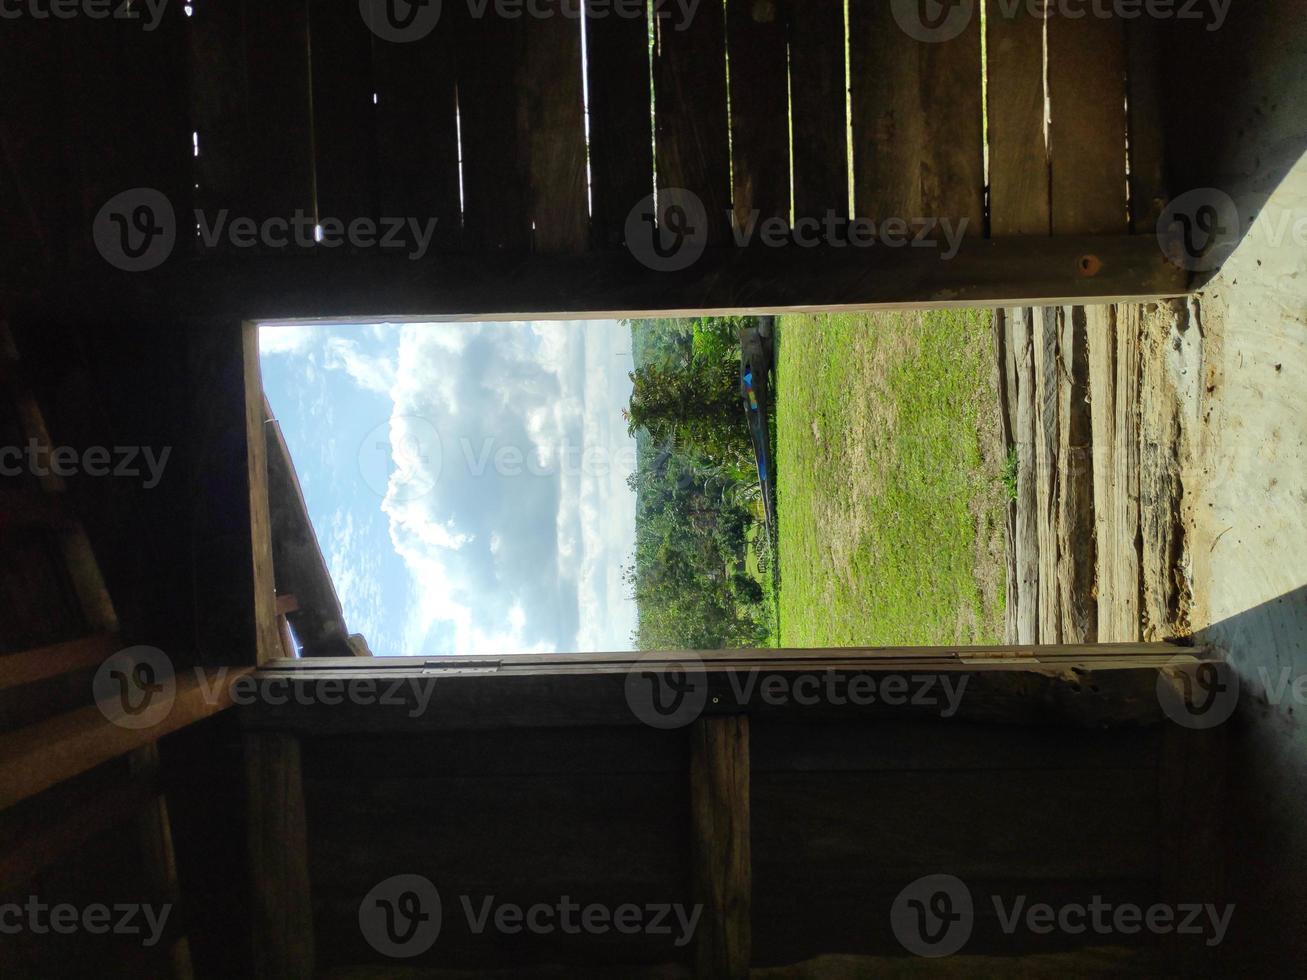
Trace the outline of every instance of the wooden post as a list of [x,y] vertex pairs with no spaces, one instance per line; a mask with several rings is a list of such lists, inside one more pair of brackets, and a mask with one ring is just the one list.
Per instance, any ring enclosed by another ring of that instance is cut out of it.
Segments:
[[252,903],[254,976],[262,980],[308,980],[314,973],[314,937],[307,862],[306,828],[299,738],[275,733],[246,735],[245,741],[248,800],[248,834],[253,895]]
[[751,899],[749,718],[744,715],[700,719],[691,731],[691,757],[690,761],[694,900],[703,906],[696,938],[696,975],[703,980],[737,980],[748,976],[751,956]]

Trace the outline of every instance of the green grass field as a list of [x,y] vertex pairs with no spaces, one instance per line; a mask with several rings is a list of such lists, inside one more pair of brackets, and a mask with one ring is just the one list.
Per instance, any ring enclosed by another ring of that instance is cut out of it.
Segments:
[[777,358],[777,451],[780,588],[779,602],[780,640],[782,646],[919,645],[999,641],[1003,631],[1004,472],[993,371],[992,332],[989,312],[968,310],[881,314],[797,315],[780,318]]

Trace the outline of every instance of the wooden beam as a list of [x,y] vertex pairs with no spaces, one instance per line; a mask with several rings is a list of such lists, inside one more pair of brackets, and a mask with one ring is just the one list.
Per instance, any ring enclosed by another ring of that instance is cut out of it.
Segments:
[[727,34],[730,71],[730,114],[734,220],[737,227],[749,227],[755,211],[758,222],[777,217],[788,221],[790,213],[790,164],[788,127],[780,123],[789,117],[787,48],[785,28],[778,3],[753,0],[726,0]]
[[825,216],[828,212],[848,217],[850,196],[847,109],[848,90],[845,73],[845,32],[843,0],[786,0],[787,32],[789,41],[793,140],[794,211],[796,218]]
[[1033,311],[1034,408],[1035,524],[1037,543],[1038,587],[1038,641],[1045,644],[1059,643],[1061,638],[1057,582],[1058,557],[1056,510],[1057,489],[1058,403],[1059,374],[1057,356],[1058,324],[1058,307],[1046,307]]
[[[96,270],[50,301],[68,316],[84,315],[90,307],[111,303],[125,314],[194,316],[194,296],[205,295],[216,315],[267,320],[307,318],[357,322],[358,317],[427,320],[431,318],[693,316],[708,314],[1066,304],[1098,300],[1143,301],[1182,295],[1188,290],[1189,275],[1166,261],[1155,241],[1145,236],[965,239],[951,259],[939,233],[940,248],[904,247],[710,248],[689,269],[672,274],[644,268],[624,249],[578,256],[432,255],[421,261],[377,255],[349,256],[340,253],[209,259],[166,266],[145,277]],[[1087,275],[1081,263],[1087,255],[1097,259],[1096,271]]]
[[1016,426],[1014,435],[1017,452],[1015,535],[1016,593],[1011,599],[1017,606],[1015,639],[1018,643],[1033,644],[1039,640],[1039,579],[1036,476],[1036,393],[1033,337],[1034,329],[1032,308],[1018,307],[1008,312],[1016,378]]
[[117,638],[107,634],[96,634],[91,636],[11,654],[0,655],[0,690],[6,689],[97,666],[119,649]]
[[695,938],[696,976],[704,980],[744,980],[749,974],[751,955],[751,895],[749,718],[741,715],[701,719],[690,732],[691,852],[695,902],[704,907]]
[[308,872],[305,813],[299,739],[284,734],[253,734],[245,737],[250,875],[254,887],[252,911],[256,979],[265,980],[309,980],[314,974],[314,946],[312,908]]
[[0,810],[51,786],[153,742],[168,734],[232,707],[230,682],[250,671],[246,667],[223,674],[214,670],[178,678],[170,714],[156,725],[136,730],[115,724],[95,705],[60,715],[0,737]]
[[1050,172],[1045,130],[1044,65],[1044,18],[1037,7],[1025,4],[1010,5],[1001,0],[987,0],[988,138],[990,181],[990,232],[995,236],[1050,234]]
[[281,648],[276,609],[276,584],[272,545],[272,531],[269,496],[269,466],[263,391],[259,359],[258,326],[247,321],[241,324],[244,366],[245,419],[247,442],[247,461],[255,627],[256,631],[256,664],[276,658]]

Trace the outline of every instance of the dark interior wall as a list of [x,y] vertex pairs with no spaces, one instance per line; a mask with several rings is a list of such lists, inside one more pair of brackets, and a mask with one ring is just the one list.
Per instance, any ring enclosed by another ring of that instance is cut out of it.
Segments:
[[[976,897],[977,926],[967,952],[1003,956],[1074,951],[1102,944],[1095,936],[1004,934],[991,899],[1090,903],[1094,896],[1146,905],[1159,899],[1162,866],[1157,726],[1101,730],[934,721],[788,723],[753,720],[751,742],[754,965],[761,967],[798,963],[823,954],[905,956],[890,927],[889,907],[906,884],[923,875],[945,873],[961,876]],[[529,968],[549,964],[626,966],[686,963],[686,952],[654,937],[471,934],[460,901],[545,902],[691,902],[687,757],[685,735],[634,727],[469,732],[415,737],[305,738],[303,744],[309,856],[320,969],[390,962],[366,945],[358,927],[359,905],[373,887],[393,874],[422,874],[438,886],[444,925],[433,951],[406,964],[418,968]],[[1114,936],[1113,944],[1156,950],[1156,939]]]

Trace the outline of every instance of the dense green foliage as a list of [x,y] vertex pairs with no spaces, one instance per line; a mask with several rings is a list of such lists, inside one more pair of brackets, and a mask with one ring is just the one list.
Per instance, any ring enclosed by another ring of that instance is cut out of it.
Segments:
[[707,649],[761,645],[767,641],[769,620],[762,585],[747,569],[750,531],[757,519],[758,486],[739,390],[738,319],[707,318],[700,320],[650,320],[631,323],[636,366],[628,421],[637,438],[638,464],[630,483],[637,493],[636,553],[625,575],[639,606],[639,629],[634,639],[638,649]]

